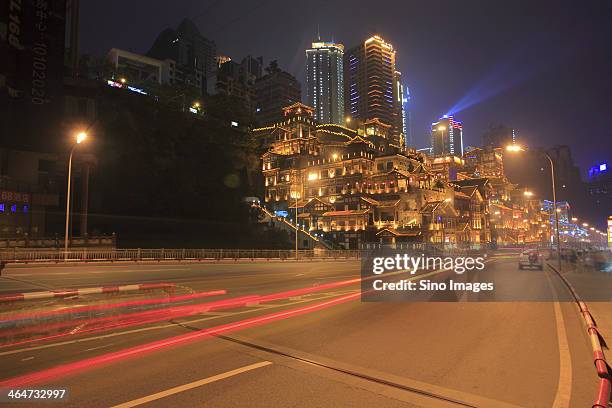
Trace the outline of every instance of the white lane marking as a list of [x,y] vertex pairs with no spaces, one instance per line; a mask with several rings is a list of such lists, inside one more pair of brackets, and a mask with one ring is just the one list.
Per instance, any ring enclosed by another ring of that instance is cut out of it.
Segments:
[[[142,328],[111,333],[97,336],[65,341],[56,343],[52,343],[0,352],[0,356],[16,354],[25,352],[57,347],[61,346],[96,340],[143,332],[168,328],[177,327],[175,323],[146,327]],[[237,312],[225,312],[228,314],[220,314],[223,312],[214,312],[215,315],[191,320],[184,321],[190,324],[217,319],[229,316],[233,316],[251,313],[262,309],[254,308],[250,308]],[[326,292],[330,295],[315,299],[305,299],[297,302],[273,305],[269,308],[277,308],[299,304],[339,296],[338,292]],[[213,314],[210,312],[204,312],[201,314]]]
[[559,380],[554,402],[552,406],[554,408],[569,408],[570,406],[572,382],[572,368],[571,359],[564,320],[559,302],[555,301],[554,304],[554,310],[557,330],[557,334],[559,350],[559,361],[560,365],[559,372]]
[[111,408],[130,408],[167,397],[176,394],[195,388],[214,382],[218,381],[246,372],[267,366],[273,363],[269,361],[264,361],[253,364],[229,371],[200,380],[179,386],[147,396],[120,404]]
[[109,343],[109,344],[96,347],[89,348],[84,351],[92,351],[100,349],[109,347],[115,344],[113,343]]
[[22,361],[27,361],[32,360],[36,357],[31,356],[29,357],[27,357],[20,360]]
[[551,408],[569,408],[570,406],[572,383],[572,370],[571,357],[568,342],[566,329],[562,312],[558,297],[548,272],[546,270],[546,277],[550,286],[554,301],[553,305],[556,324],[559,353],[559,378],[555,398]]

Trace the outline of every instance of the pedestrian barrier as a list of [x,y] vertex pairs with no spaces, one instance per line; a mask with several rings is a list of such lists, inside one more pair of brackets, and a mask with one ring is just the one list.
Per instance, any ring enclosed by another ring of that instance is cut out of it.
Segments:
[[561,279],[572,294],[583,318],[585,323],[592,348],[594,357],[594,363],[599,379],[599,387],[596,399],[592,406],[594,408],[608,408],[611,396],[612,380],[612,370],[606,361],[603,349],[608,349],[606,342],[599,332],[595,321],[586,304],[580,297],[570,282],[554,267],[549,264],[548,265]]
[[328,250],[324,249],[300,250],[296,254],[295,250],[228,249],[162,249],[116,249],[112,248],[104,249],[89,248],[65,251],[61,250],[37,250],[17,249],[0,251],[0,260],[4,263],[29,263],[94,262],[183,261],[262,260],[318,260],[341,259],[359,259],[359,250]]

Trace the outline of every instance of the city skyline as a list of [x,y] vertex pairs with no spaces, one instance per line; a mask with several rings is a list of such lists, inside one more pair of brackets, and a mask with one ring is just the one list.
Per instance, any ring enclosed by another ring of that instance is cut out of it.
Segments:
[[[446,6],[446,12],[437,17],[437,30],[430,31],[424,22],[429,21],[433,5],[385,3],[388,7],[410,11],[407,18],[411,24],[398,26],[395,22],[402,13],[386,16],[367,15],[358,9],[351,15],[352,23],[332,20],[348,6],[342,2],[333,2],[324,16],[307,13],[298,19],[294,12],[280,9],[275,12],[283,14],[282,23],[270,32],[254,31],[247,41],[238,40],[235,24],[239,21],[241,26],[253,27],[269,18],[275,2],[266,2],[252,6],[238,7],[239,13],[230,14],[226,5],[218,4],[209,7],[187,2],[162,15],[141,9],[137,4],[122,5],[127,13],[112,18],[103,36],[84,25],[81,44],[84,52],[103,54],[121,41],[124,49],[144,53],[161,28],[175,26],[184,17],[196,17],[196,24],[205,36],[215,40],[220,53],[236,56],[251,54],[264,56],[265,61],[275,59],[304,85],[305,66],[303,52],[316,37],[318,24],[324,37],[333,39],[350,47],[369,35],[380,34],[397,47],[405,85],[409,85],[413,102],[412,116],[415,148],[426,147],[429,143],[429,124],[476,90],[470,103],[486,96],[486,102],[469,106],[459,114],[470,129],[464,136],[466,145],[477,145],[483,132],[492,124],[505,124],[518,130],[530,145],[570,144],[585,179],[587,167],[608,160],[604,150],[590,149],[596,141],[577,144],[573,141],[576,134],[593,134],[605,126],[603,120],[609,85],[603,82],[610,61],[596,44],[603,37],[596,34],[607,29],[604,25],[596,24],[585,25],[589,18],[602,19],[609,7],[594,3],[572,14],[569,2],[561,4],[555,3],[554,14],[543,3],[530,9],[531,18],[523,14],[521,3],[476,8],[469,4],[458,6]],[[112,26],[124,24],[136,11],[148,17],[146,24],[127,36],[117,37]],[[85,23],[104,10],[101,4],[82,4],[82,18]],[[590,105],[581,89],[593,89],[593,96],[603,103],[598,109],[599,114],[585,108]],[[481,31],[494,22],[502,28],[481,39]],[[519,101],[528,101],[542,109],[543,120]],[[500,72],[515,72],[508,85],[499,80]],[[564,124],[564,118],[572,116],[579,120]],[[551,94],[573,95],[573,100],[558,97]],[[588,77],[577,73],[584,69],[592,70]],[[462,16],[458,21],[449,21],[450,14]],[[159,9],[153,1],[151,10]],[[566,39],[563,49],[559,41]],[[573,36],[574,28],[581,34]],[[552,120],[556,115],[562,120]],[[531,44],[528,49],[522,43]],[[578,82],[569,79],[578,77]]]
[[85,1],[10,0],[0,7],[0,360],[0,401],[30,405],[41,399],[63,407],[320,407],[391,408],[443,406],[490,407],[612,407],[612,373],[607,346],[612,336],[612,140],[609,136],[612,11],[610,0],[594,0],[583,6],[572,0],[461,1],[317,0],[293,5],[279,0]]

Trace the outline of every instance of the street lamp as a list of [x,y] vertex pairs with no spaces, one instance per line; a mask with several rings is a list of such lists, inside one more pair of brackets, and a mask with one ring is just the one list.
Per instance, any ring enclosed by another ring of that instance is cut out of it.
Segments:
[[524,195],[527,197],[530,197],[534,195],[534,193],[530,191],[524,191]]
[[304,185],[303,180],[298,172],[297,178],[301,180],[301,185],[296,183],[296,189],[294,194],[295,202],[295,257],[297,262],[299,260],[298,253],[299,248],[298,247],[299,234],[298,211],[298,201],[301,196],[301,191],[297,189],[301,186],[301,190],[304,190]]
[[76,135],[75,142],[70,152],[68,167],[67,195],[66,200],[66,210],[65,231],[64,254],[65,261],[67,261],[68,251],[69,223],[70,219],[70,208],[71,186],[71,177],[72,159],[75,148],[87,139],[87,133],[81,132]]
[[[556,193],[555,176],[554,167],[554,163],[552,159],[548,153],[544,151],[540,151],[548,160],[550,164],[551,172],[551,179],[553,198],[553,211],[555,218],[555,232],[557,243],[557,248],[558,268],[561,272],[561,246],[559,226],[559,212],[560,212],[557,208]],[[512,145],[508,145],[505,149],[509,152],[517,152],[526,151],[526,148],[516,144]]]

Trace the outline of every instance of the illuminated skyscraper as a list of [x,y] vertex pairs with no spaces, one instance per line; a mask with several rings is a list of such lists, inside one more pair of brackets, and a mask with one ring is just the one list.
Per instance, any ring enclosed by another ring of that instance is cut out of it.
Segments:
[[411,104],[412,104],[411,98],[410,91],[408,86],[402,85],[403,91],[402,105],[403,115],[403,129],[405,137],[405,143],[406,147],[414,147],[414,144],[412,132],[412,116],[411,112],[412,108]]
[[392,126],[390,134],[391,143],[399,147],[403,147],[404,143],[402,112],[402,101],[400,80],[401,74],[396,68],[396,53],[392,45],[386,42],[380,36],[373,36],[345,53],[344,64],[346,86],[345,87],[345,113],[353,119],[362,122],[376,118],[382,122]]
[[432,123],[431,133],[432,143],[432,151],[434,156],[454,155],[461,157],[463,154],[462,122],[454,120],[453,115],[444,115],[443,117]]
[[343,65],[344,45],[331,42],[319,42],[313,42],[311,48],[306,50],[306,55],[307,61],[306,65],[307,73],[306,71],[307,104],[315,108],[315,119],[321,123],[325,124],[329,123],[344,124],[344,74]]

